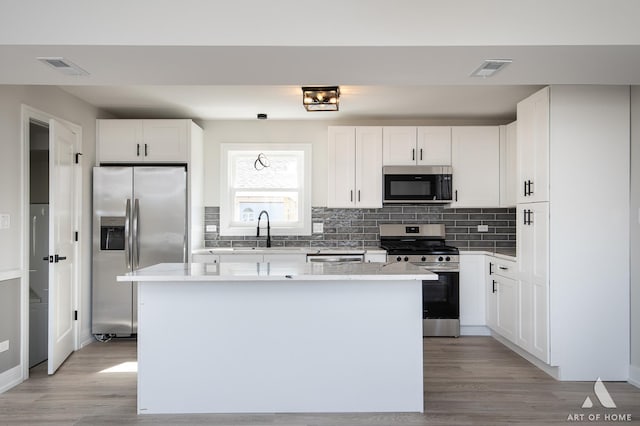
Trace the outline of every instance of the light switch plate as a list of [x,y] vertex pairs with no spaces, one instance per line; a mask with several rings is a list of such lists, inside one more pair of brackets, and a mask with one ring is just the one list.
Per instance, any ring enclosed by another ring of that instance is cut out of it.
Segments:
[[4,340],[6,341],[0,342],[0,353],[4,352],[9,350],[9,340]]
[[313,230],[312,228],[313,233],[323,233],[323,223],[319,222],[321,223],[313,223]]
[[488,225],[478,225],[477,228],[478,232],[488,232]]
[[217,232],[217,226],[215,225],[206,225],[205,231],[208,232]]
[[0,229],[9,229],[10,227],[10,215],[8,214],[0,214]]

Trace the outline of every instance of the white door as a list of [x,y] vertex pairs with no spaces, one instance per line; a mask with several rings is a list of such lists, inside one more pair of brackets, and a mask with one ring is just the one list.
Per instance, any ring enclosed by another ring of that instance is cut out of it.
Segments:
[[56,120],[49,120],[50,140],[50,190],[49,241],[49,311],[48,352],[48,373],[53,374],[74,349],[74,240],[75,201],[74,174],[74,152],[76,136],[73,132]]

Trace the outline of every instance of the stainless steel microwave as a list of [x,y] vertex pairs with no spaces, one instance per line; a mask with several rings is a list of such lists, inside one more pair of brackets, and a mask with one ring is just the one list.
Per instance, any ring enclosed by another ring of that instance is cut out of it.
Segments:
[[452,201],[452,167],[448,166],[383,166],[383,203],[406,203],[411,204],[434,203],[447,203]]

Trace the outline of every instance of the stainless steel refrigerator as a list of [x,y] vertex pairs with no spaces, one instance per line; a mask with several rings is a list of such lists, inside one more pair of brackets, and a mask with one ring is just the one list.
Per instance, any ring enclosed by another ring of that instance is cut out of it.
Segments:
[[169,262],[185,262],[187,258],[187,176],[185,167],[142,166],[138,167],[108,167],[93,168],[93,212],[92,333],[99,339],[115,336],[129,336],[137,333],[137,285],[133,283],[117,282],[116,276],[154,264]]

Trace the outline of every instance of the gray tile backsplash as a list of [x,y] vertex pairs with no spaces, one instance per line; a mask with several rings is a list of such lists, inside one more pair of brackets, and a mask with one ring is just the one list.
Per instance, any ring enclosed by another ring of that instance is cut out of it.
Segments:
[[[312,207],[312,221],[324,223],[324,232],[307,236],[272,236],[272,247],[329,247],[352,248],[379,247],[379,225],[383,223],[445,223],[447,243],[463,249],[490,249],[515,248],[516,240],[516,208],[446,208],[442,206],[412,206],[388,206],[378,209],[342,209],[319,207]],[[218,232],[206,232],[205,238],[205,247],[246,247],[265,246],[264,237],[258,239],[254,236],[220,236]],[[205,207],[205,225],[215,225],[219,228],[219,207]],[[477,232],[477,225],[488,225],[488,232]]]

